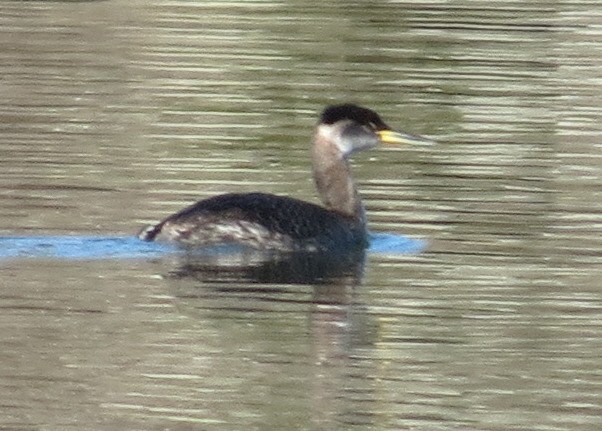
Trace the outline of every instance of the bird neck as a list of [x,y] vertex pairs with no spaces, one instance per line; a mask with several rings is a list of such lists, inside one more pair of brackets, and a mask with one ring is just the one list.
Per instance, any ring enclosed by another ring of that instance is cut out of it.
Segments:
[[336,146],[323,137],[318,134],[312,149],[313,173],[317,190],[326,208],[330,210],[335,211],[353,219],[364,226],[366,222],[364,208],[351,174],[351,169],[347,159]]

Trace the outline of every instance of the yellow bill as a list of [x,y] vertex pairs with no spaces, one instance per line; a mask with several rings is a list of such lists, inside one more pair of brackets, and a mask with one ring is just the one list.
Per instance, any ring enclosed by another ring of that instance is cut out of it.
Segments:
[[399,144],[422,145],[432,145],[436,143],[435,141],[420,136],[403,133],[392,130],[381,130],[377,132],[381,142],[388,144]]

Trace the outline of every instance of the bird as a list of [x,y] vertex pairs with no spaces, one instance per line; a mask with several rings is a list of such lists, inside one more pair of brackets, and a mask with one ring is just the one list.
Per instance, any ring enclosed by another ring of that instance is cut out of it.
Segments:
[[311,154],[314,182],[323,206],[294,198],[258,192],[246,193],[231,193],[214,196],[197,202],[153,225],[144,228],[138,236],[141,240],[172,243],[187,248],[194,248],[228,244],[233,244],[260,250],[322,252],[360,250],[368,247],[369,239],[365,209],[351,174],[350,157],[355,153],[373,148],[380,144],[421,144],[433,142],[425,138],[396,131],[387,125],[375,111],[355,104],[346,103],[327,106],[320,115],[314,133]]

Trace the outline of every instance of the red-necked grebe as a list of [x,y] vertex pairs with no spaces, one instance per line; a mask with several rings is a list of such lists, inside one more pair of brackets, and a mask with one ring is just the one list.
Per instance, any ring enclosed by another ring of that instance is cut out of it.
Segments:
[[164,241],[194,247],[233,243],[260,249],[317,251],[359,249],[368,246],[365,212],[351,175],[348,159],[353,153],[375,147],[379,142],[397,144],[430,142],[424,138],[403,134],[392,130],[374,111],[351,104],[328,106],[323,112],[315,130],[312,152],[313,173],[316,186],[325,207],[296,199],[263,193],[225,194],[202,200],[168,217],[159,223],[144,229],[139,235],[140,239],[150,241]]

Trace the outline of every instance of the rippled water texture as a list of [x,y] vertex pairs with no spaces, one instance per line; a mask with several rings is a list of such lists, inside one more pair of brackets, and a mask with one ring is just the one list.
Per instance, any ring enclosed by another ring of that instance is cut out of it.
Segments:
[[[601,179],[602,5],[596,1],[255,1],[0,1],[0,429],[15,430],[351,430],[602,430],[602,183]],[[327,103],[350,100],[375,109],[394,127],[438,140],[434,147],[380,149],[355,157],[354,170],[377,241],[367,253],[341,256],[260,256],[244,252],[184,255],[133,239],[139,229],[198,199],[225,192],[258,190],[315,201],[307,148],[316,115]],[[401,238],[427,247],[400,254]]]

